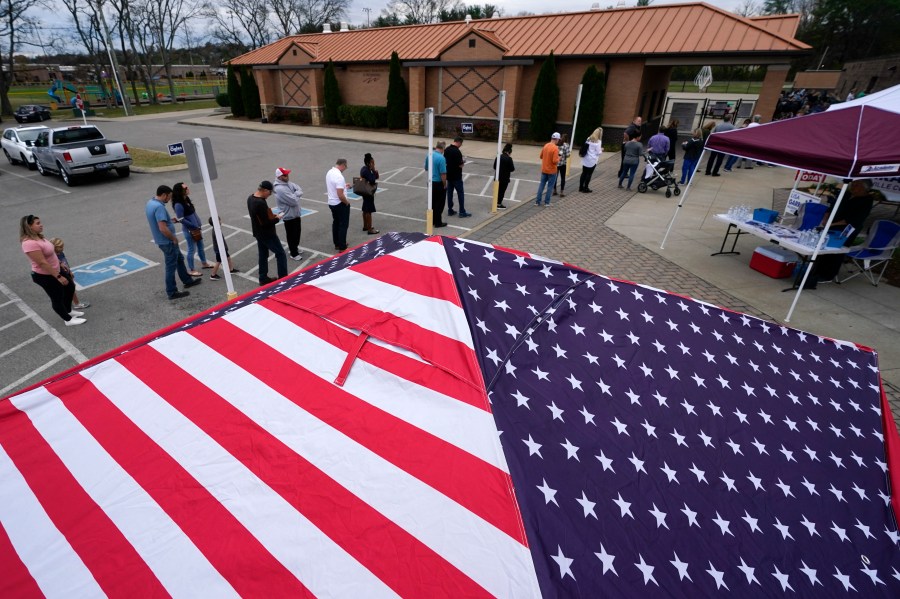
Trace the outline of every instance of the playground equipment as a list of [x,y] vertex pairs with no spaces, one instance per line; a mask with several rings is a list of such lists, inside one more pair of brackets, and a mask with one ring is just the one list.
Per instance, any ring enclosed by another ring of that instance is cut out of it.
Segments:
[[[114,96],[116,104],[121,104],[121,95],[116,91],[113,93],[103,87],[96,85],[81,86],[77,88],[71,83],[66,81],[54,80],[53,84],[47,93],[57,104],[63,104],[68,103],[75,109],[76,98],[76,94],[81,93],[83,99],[93,98],[99,102],[106,102],[108,97],[111,101]],[[65,101],[58,95],[57,91],[62,91],[65,97]]]
[[[71,103],[74,106],[75,95],[80,92],[74,85],[68,82],[55,79],[52,86],[47,93],[57,104]],[[55,92],[62,91],[66,99],[64,100]],[[72,93],[72,97],[70,98],[68,92]]]

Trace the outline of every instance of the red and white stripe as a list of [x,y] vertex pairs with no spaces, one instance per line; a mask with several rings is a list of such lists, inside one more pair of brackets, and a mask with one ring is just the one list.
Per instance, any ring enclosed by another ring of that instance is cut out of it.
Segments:
[[[67,378],[13,398],[0,409],[0,561],[9,566],[15,594],[57,596],[141,596],[159,594],[187,596],[448,597],[537,597],[540,593],[507,468],[472,348],[473,343],[441,243],[427,240],[393,254],[334,273],[208,323],[160,339]],[[343,386],[333,383],[351,355],[352,362]],[[359,349],[360,331],[371,336]]]

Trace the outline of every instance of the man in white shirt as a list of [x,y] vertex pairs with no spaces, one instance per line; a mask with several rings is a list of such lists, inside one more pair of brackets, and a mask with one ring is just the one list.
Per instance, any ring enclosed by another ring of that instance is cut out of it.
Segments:
[[347,233],[349,225],[350,209],[350,203],[346,196],[347,185],[343,173],[347,167],[347,159],[339,158],[334,166],[326,173],[326,187],[329,207],[332,213],[332,234],[335,250],[341,252],[347,250]]

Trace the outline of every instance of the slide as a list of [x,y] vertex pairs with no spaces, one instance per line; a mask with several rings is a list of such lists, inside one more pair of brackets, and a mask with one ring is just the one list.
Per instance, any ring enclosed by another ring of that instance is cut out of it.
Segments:
[[58,80],[54,80],[53,84],[47,93],[58,104],[63,104],[64,100],[57,94],[57,91],[63,90],[64,95],[69,96],[64,92],[70,92],[73,96],[72,100],[74,100],[74,94],[78,94],[78,91],[74,85],[66,81],[62,81]]

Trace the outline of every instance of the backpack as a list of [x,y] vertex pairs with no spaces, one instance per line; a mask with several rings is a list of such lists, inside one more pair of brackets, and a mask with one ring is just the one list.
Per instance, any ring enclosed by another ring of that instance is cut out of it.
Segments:
[[589,146],[587,139],[580,147],[579,152],[579,156],[583,158],[584,157],[586,156]]

